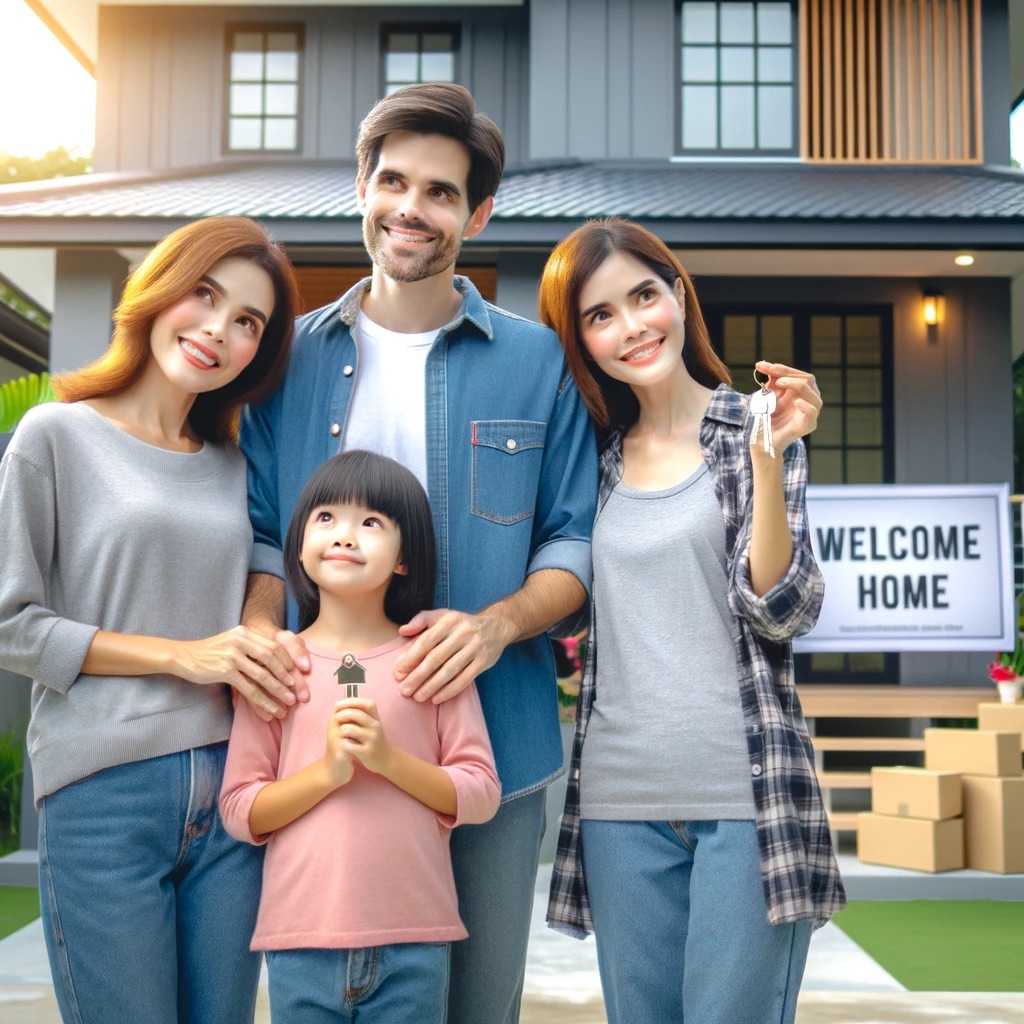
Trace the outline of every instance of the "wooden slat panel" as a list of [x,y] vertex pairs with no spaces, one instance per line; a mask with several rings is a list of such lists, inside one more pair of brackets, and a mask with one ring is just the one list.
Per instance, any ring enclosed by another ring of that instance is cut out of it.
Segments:
[[800,147],[805,160],[822,162],[975,163],[981,159],[980,76],[980,0],[800,0]]
[[[301,312],[306,312],[332,303],[360,280],[370,274],[370,267],[366,265],[352,266],[318,266],[300,265],[295,267],[303,302]],[[495,301],[497,275],[495,267],[457,267],[457,272],[469,278],[476,286],[487,301]]]
[[971,156],[980,162],[984,151],[981,134],[981,0],[974,0],[974,38],[972,39],[971,54],[974,58],[974,102],[972,106],[974,117],[974,149]]
[[991,700],[991,687],[927,687],[880,685],[826,685],[806,684],[797,687],[805,718],[899,718],[903,717],[932,718],[976,718],[978,704]]
[[970,85],[968,35],[968,13],[967,6],[970,0],[957,0],[960,10],[960,31],[959,44],[960,48],[961,102],[960,132],[961,136],[961,152],[966,151],[971,144],[968,127],[970,123]]
[[822,101],[823,117],[823,135],[821,157],[826,160],[833,158],[832,135],[832,87],[834,71],[831,44],[831,16],[832,0],[817,0],[822,6],[822,59],[823,97]]
[[813,746],[816,751],[840,752],[920,752],[924,750],[924,739],[911,737],[832,737],[815,735],[811,737]]
[[881,15],[880,19],[881,35],[881,70],[882,92],[881,128],[882,140],[882,158],[886,160],[892,159],[893,153],[891,137],[892,121],[890,98],[890,23],[889,0],[881,0]]

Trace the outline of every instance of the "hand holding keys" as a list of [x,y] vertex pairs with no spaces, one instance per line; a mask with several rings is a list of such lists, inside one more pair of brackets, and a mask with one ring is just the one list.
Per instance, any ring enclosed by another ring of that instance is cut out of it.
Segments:
[[767,381],[759,390],[751,395],[749,401],[750,412],[754,418],[754,425],[750,440],[750,447],[756,446],[759,434],[763,435],[763,451],[775,459],[775,451],[772,438],[771,417],[775,411],[777,402],[775,393],[766,387]]

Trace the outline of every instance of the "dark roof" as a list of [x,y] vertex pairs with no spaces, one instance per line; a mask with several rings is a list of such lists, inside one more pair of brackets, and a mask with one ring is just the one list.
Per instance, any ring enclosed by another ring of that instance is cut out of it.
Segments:
[[[723,245],[756,244],[894,245],[907,244],[1019,246],[1024,238],[1024,172],[980,167],[819,166],[783,161],[734,164],[661,163],[648,165],[577,164],[512,171],[505,176],[484,241],[489,245],[550,242],[564,235],[566,228],[586,217],[618,214],[656,225],[666,240]],[[359,215],[354,196],[355,168],[350,163],[293,161],[254,165],[226,165],[169,173],[93,175],[30,185],[0,187],[0,238],[51,243],[151,241],[178,222],[215,214],[247,214],[270,222],[284,241],[295,244],[359,244]]]

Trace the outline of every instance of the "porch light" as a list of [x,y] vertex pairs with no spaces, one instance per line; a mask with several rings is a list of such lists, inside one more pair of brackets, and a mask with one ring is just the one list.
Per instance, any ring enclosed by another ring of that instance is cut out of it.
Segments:
[[944,298],[941,290],[930,288],[923,290],[923,315],[925,324],[929,327],[936,327],[941,324],[944,314]]
[[972,266],[975,262],[975,256],[969,253],[959,253],[954,258],[954,262],[957,266],[966,267]]

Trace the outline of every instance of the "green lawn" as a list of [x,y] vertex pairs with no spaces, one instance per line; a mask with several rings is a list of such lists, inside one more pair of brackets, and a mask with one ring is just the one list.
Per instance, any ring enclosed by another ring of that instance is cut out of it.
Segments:
[[836,924],[910,991],[1024,991],[1024,902],[934,900],[930,901],[854,901],[834,918]]
[[20,887],[0,885],[0,938],[4,938],[39,917],[39,893],[36,887]]

